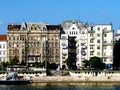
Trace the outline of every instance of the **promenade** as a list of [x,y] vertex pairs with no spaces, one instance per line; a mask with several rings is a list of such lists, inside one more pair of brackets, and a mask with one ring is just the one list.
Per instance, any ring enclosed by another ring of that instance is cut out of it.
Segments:
[[36,83],[69,83],[67,82],[75,83],[79,82],[83,83],[86,82],[84,83],[93,82],[97,82],[101,83],[110,82],[111,83],[112,82],[117,83],[115,82],[120,82],[120,77],[119,76],[115,77],[111,76],[112,77],[108,76],[110,77],[103,76],[97,77],[99,76],[84,76],[80,77],[79,75],[79,77],[75,76],[47,76],[43,77],[35,77],[31,78],[31,82]]

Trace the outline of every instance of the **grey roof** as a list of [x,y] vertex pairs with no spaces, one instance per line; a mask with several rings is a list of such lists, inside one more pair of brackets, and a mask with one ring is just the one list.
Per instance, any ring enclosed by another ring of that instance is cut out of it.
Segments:
[[63,27],[64,29],[71,28],[69,27],[73,24],[76,24],[79,29],[84,27],[84,25],[82,24],[83,23],[78,20],[70,20],[68,21],[63,21]]

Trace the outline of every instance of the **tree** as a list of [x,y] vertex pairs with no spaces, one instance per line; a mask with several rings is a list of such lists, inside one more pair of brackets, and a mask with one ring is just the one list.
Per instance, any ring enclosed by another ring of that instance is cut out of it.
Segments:
[[14,57],[14,58],[10,60],[10,65],[13,65],[18,64],[19,60],[17,56]]
[[43,63],[39,62],[36,61],[34,65],[36,67],[43,67]]
[[72,58],[67,58],[66,60],[66,64],[69,70],[70,69],[76,69],[77,67],[76,68],[76,64],[75,60],[71,59]]
[[83,61],[84,66],[86,69],[89,65],[90,68],[90,65],[89,60],[84,60],[86,61]]
[[50,63],[49,67],[50,65],[49,69],[57,70],[55,69],[57,69],[57,65],[54,63]]
[[94,56],[95,57],[91,57],[89,61],[90,67],[96,69],[104,69],[105,67],[105,62],[104,64],[102,58]]

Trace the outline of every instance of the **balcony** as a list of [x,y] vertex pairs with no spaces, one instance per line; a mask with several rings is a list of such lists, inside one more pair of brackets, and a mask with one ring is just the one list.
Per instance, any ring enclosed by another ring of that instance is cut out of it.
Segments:
[[95,31],[93,30],[88,30],[88,33],[95,33]]
[[65,42],[62,43],[62,48],[67,48],[67,46]]
[[28,60],[27,63],[35,63],[37,61],[33,60]]
[[87,46],[81,46],[82,49],[87,49]]
[[88,38],[84,36],[79,38],[81,39],[79,40],[87,40]]
[[66,55],[68,52],[67,50],[64,50],[63,49],[62,54]]
[[28,56],[40,56],[40,54],[36,54],[30,53],[32,54],[28,54]]
[[102,44],[107,46],[108,45],[113,46],[113,43],[109,43],[105,42]]
[[103,30],[103,34],[104,33],[114,32],[112,30]]

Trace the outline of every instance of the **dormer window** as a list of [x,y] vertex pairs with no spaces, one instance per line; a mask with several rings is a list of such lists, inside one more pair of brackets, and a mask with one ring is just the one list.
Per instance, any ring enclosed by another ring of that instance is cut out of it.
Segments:
[[91,31],[93,31],[93,26],[91,26]]
[[36,30],[37,30],[37,27],[33,28]]
[[44,28],[43,26],[43,30],[46,30],[45,26]]
[[31,30],[33,30],[33,27],[31,27]]

